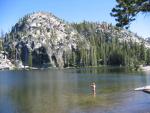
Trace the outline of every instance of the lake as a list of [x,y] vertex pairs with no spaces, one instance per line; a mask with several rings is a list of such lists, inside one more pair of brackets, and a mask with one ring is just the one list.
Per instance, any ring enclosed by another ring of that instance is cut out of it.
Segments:
[[[115,69],[85,68],[80,69],[63,69],[65,70],[57,69],[37,70],[25,71],[27,70],[21,71],[0,71],[0,113],[146,113],[150,112],[150,95],[143,92],[138,91],[134,91],[134,88],[143,86],[150,85],[150,73],[138,72],[130,72],[124,69],[119,69],[113,68]],[[93,81],[96,83],[96,96],[94,97],[91,93],[90,85]]]

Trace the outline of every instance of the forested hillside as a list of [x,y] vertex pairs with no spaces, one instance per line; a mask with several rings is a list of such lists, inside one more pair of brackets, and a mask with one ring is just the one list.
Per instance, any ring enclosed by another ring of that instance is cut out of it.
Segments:
[[110,24],[105,23],[107,22],[100,23],[96,23],[88,22],[84,21],[83,23],[75,24],[73,24],[73,27],[82,35],[89,41],[91,45],[90,47],[90,51],[88,51],[84,49],[81,50],[81,57],[83,65],[89,66],[89,65],[93,66],[104,65],[114,65],[133,66],[143,64],[149,65],[150,63],[150,51],[149,44],[142,38],[138,36],[138,35],[126,30],[113,26]]
[[6,53],[8,59],[10,59],[12,63],[18,66],[18,61],[21,61],[23,66],[36,67],[77,67],[110,65],[115,66],[130,66],[135,67],[142,64],[145,65],[150,65],[150,51],[149,47],[150,47],[149,43],[142,38],[135,34],[131,32],[104,22],[100,23],[88,22],[85,21],[81,23],[74,23],[70,24],[58,18],[50,13],[39,12],[37,13],[29,14],[19,20],[19,22],[15,24],[12,28],[10,32],[2,36],[2,39],[0,49]]

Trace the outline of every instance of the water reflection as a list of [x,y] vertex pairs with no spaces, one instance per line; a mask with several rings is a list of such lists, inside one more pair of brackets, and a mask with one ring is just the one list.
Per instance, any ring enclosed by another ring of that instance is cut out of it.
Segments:
[[[142,112],[150,111],[150,97],[142,92],[135,92],[131,90],[136,87],[145,85],[150,84],[150,77],[143,73],[129,73],[124,71],[117,73],[117,69],[113,72],[102,72],[98,69],[94,69],[88,68],[90,69],[80,69],[74,70],[76,69],[60,70],[56,69],[48,70],[24,71],[0,72],[0,113],[84,113],[93,113],[118,112],[134,112],[138,110]],[[91,96],[91,91],[89,86],[91,82],[96,82],[96,95],[95,99],[92,94]]]
[[[69,94],[73,92],[73,88],[77,89],[77,84],[75,76],[73,79],[73,82],[69,81],[67,76],[65,76],[63,70],[51,70],[50,74],[49,71],[25,73],[24,74],[23,76],[25,77],[23,82],[24,83],[19,85],[22,87],[12,88],[11,93],[12,94],[10,94],[18,108],[19,112],[25,111],[23,112],[28,113],[40,113],[44,111],[44,113],[54,112],[56,113],[61,111],[62,112],[63,111],[64,113],[67,112],[69,105],[67,98],[67,94]],[[68,86],[68,82],[70,82],[69,84]]]

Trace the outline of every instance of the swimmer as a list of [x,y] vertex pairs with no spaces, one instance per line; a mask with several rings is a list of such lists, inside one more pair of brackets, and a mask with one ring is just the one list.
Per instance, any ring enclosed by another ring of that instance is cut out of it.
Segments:
[[93,95],[95,96],[96,94],[96,84],[94,82],[89,86],[91,86]]

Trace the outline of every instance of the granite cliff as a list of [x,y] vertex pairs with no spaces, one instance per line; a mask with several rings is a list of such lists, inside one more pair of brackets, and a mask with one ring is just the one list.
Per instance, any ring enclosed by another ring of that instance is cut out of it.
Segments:
[[[9,34],[5,40],[5,46],[6,50],[10,51],[11,50],[9,58],[11,58],[15,60],[22,60],[24,65],[28,65],[29,58],[30,54],[32,54],[32,58],[33,60],[32,65],[41,67],[41,65],[49,64],[50,66],[57,67],[64,67],[67,61],[65,59],[66,54],[71,54],[71,50],[72,51],[76,52],[76,50],[80,49],[78,45],[79,43],[83,45],[84,47],[88,49],[89,45],[85,38],[79,34],[78,33],[72,26],[60,19],[56,17],[50,13],[40,12],[39,12],[27,15],[21,19],[12,28],[11,33],[10,31],[11,37]],[[12,51],[15,51],[15,54],[12,53]]]

